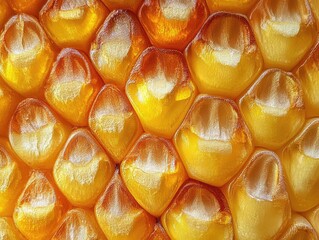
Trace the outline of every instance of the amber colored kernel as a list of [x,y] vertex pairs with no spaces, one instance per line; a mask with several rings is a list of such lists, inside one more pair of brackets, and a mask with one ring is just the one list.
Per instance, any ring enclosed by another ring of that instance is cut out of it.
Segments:
[[172,239],[181,240],[195,240],[199,239],[204,240],[233,240],[233,234],[232,217],[225,199],[221,192],[217,189],[209,187],[201,183],[189,181],[184,185],[174,199],[170,206],[161,217],[161,221],[166,231]]
[[139,11],[139,18],[149,37],[154,46],[161,47],[183,50],[196,34],[206,19],[209,11],[207,10],[205,0],[145,0],[142,5]]
[[46,104],[39,100],[29,98],[20,103],[12,117],[9,128],[9,139],[13,149],[22,160],[32,168],[40,168],[47,169],[52,168],[58,154],[67,138],[69,131],[69,126],[60,121],[57,117],[49,108]]
[[148,240],[170,240],[170,239],[166,232],[160,224],[159,223],[155,225],[154,230],[149,237]]
[[301,60],[311,47],[316,39],[317,35],[316,27],[310,6],[307,0],[288,0],[284,1],[272,0],[261,0],[251,14],[250,19],[257,41],[263,55],[265,63],[267,68],[272,67],[277,67],[286,70],[290,70]]
[[111,178],[114,172],[115,167],[102,148],[96,141],[88,130],[84,129],[77,129],[71,133],[71,134],[55,163],[53,171],[55,181],[61,191],[72,204],[74,206],[84,206],[89,207],[93,206]]
[[108,239],[117,240],[146,240],[153,230],[155,223],[155,219],[144,210],[138,204],[128,191],[123,183],[118,171],[116,171],[111,181],[107,186],[105,191],[95,206],[95,215],[100,226]]
[[79,209],[73,209],[68,211],[64,217],[61,221],[54,235],[51,240],[106,240],[106,239],[102,231],[99,227],[95,219],[93,212],[87,210]]
[[214,97],[207,95],[198,95],[186,118],[174,136],[174,142],[188,173],[191,178],[216,186],[222,186],[232,178],[239,170],[243,165],[253,150],[253,147],[250,133],[239,113],[238,109],[234,102],[230,100]]
[[141,206],[150,213],[155,216],[160,216],[167,207],[180,187],[187,178],[186,172],[179,157],[170,141],[154,136],[147,134],[143,134],[131,151],[122,162],[120,167],[121,171],[121,175],[125,184],[130,192]]
[[18,13],[24,13],[33,15],[37,17],[41,9],[46,2],[46,0],[7,0],[7,1],[13,10]]
[[131,12],[127,10],[123,10],[119,9],[111,12],[99,30],[95,40],[91,43],[90,57],[97,70],[106,83],[111,82],[123,88],[136,61],[142,51],[150,45],[147,37],[137,17]]
[[251,132],[255,145],[265,147],[271,149],[276,149],[281,147],[291,139],[300,129],[303,125],[305,120],[305,111],[302,97],[303,95],[299,82],[292,74],[276,69],[271,69],[264,72],[260,77],[248,91],[239,101],[239,106],[242,114]]
[[255,6],[255,4],[260,0],[206,0],[208,6],[211,12],[222,11],[229,11],[234,12],[247,13],[251,8]]
[[122,9],[126,9],[130,10],[134,12],[138,12],[137,11],[142,3],[144,1],[142,0],[102,0],[103,3],[111,10]]
[[13,216],[14,222],[17,227],[26,238],[30,240],[43,240],[51,237],[54,229],[61,218],[64,212],[66,205],[57,193],[55,188],[52,184],[53,180],[50,175],[38,171],[34,171],[30,177],[22,193],[19,198],[15,208]]
[[100,0],[48,0],[47,2],[40,12],[40,22],[51,38],[59,47],[63,48],[72,47],[85,51],[89,51],[90,44],[93,39],[96,32],[109,12],[108,10]]
[[181,123],[193,101],[195,97],[196,88],[192,81],[186,62],[183,56],[180,52],[173,50],[158,49],[154,47],[150,47],[143,52],[136,63],[132,71],[129,79],[126,85],[126,93],[142,124],[145,130],[154,134],[165,137],[171,138]]
[[21,234],[16,228],[12,219],[10,218],[0,218],[0,238],[4,240],[23,240],[25,239]]
[[310,5],[315,19],[316,19],[317,25],[317,31],[319,31],[319,1],[317,0],[309,0]]
[[286,226],[289,219],[291,210],[288,195],[285,184],[281,165],[278,156],[272,152],[265,150],[257,150],[253,155],[241,173],[224,188],[227,199],[233,216],[235,235],[237,240],[257,239],[262,240],[275,239]]
[[211,15],[202,28],[196,37],[188,46],[185,51],[186,58],[196,84],[201,92],[216,95],[221,95],[227,97],[236,97],[252,83],[258,76],[262,69],[263,63],[262,56],[256,43],[254,36],[247,19],[241,15],[222,12]]
[[12,9],[11,9],[6,0],[0,0],[0,31],[1,31],[6,22],[10,17],[13,13]]
[[25,14],[14,15],[6,24],[5,27],[0,36],[0,73],[7,84],[13,89],[22,95],[27,96],[34,96],[39,95],[43,83],[49,72],[55,56],[52,46],[41,26],[35,18]]
[[315,230],[318,236],[319,236],[319,205],[314,208],[308,211],[303,213],[303,214],[306,218],[311,224]]
[[62,50],[59,54],[54,64],[51,72],[45,86],[45,97],[50,106],[63,116],[65,119],[74,125],[79,126],[88,126],[88,117],[90,109],[97,94],[102,86],[102,82],[85,54],[74,49],[67,48]]
[[142,132],[142,129],[137,116],[124,93],[121,92],[116,86],[107,84],[109,85],[104,86],[98,95],[91,109],[89,117],[89,125],[91,130],[100,141],[104,147],[112,157],[116,163],[120,163],[132,146]]

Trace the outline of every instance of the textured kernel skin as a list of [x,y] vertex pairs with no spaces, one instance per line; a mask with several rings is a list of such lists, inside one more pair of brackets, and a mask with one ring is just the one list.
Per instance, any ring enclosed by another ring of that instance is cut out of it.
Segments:
[[243,13],[248,13],[255,5],[259,0],[206,0],[207,4],[211,12],[222,11],[227,11]]
[[126,9],[130,10],[134,12],[137,12],[141,4],[142,4],[143,0],[102,0],[102,1],[108,8],[108,9],[112,10],[119,9]]
[[13,13],[12,9],[11,9],[6,0],[0,0],[0,29],[2,29],[6,22],[10,17]]
[[26,240],[16,228],[12,219],[10,218],[0,218],[0,236],[4,238],[2,239],[17,240]]
[[33,15],[37,17],[39,14],[39,12],[44,4],[46,3],[46,0],[10,0],[8,1],[7,1],[11,7],[15,12],[21,13],[25,13]]

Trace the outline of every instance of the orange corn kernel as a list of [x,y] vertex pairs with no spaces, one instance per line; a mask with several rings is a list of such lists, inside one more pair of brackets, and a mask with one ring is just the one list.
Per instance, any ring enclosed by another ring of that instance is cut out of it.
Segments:
[[83,53],[76,50],[67,48],[62,50],[59,54],[54,64],[51,72],[45,86],[45,97],[48,103],[67,120],[74,125],[79,126],[88,126],[88,120],[89,111],[97,94],[102,86],[102,82],[87,57]]
[[143,29],[136,16],[132,12],[125,10],[116,10],[111,12],[97,34],[96,38],[91,45],[90,55],[93,63],[105,82],[111,82],[123,88],[135,63],[141,52],[149,46],[149,42]]
[[167,210],[161,217],[161,221],[166,231],[172,239],[182,239],[195,240],[199,239],[204,240],[232,240],[233,236],[232,217],[223,195],[219,190],[206,186],[203,184],[195,182],[187,182],[181,189]]
[[55,188],[52,184],[53,181],[50,176],[40,172],[37,171],[33,172],[17,202],[13,215],[14,223],[21,232],[27,239],[38,240],[38,239],[42,240],[50,238],[53,233],[53,231],[64,212],[63,203],[57,193]]
[[45,79],[49,72],[55,56],[55,54],[48,38],[37,20],[33,17],[24,14],[20,14],[13,17],[7,22],[3,31],[0,37],[0,73],[7,84],[17,92],[25,96],[33,96],[38,95]]
[[317,31],[319,31],[319,1],[317,0],[309,0],[310,5],[315,19],[316,19],[317,25]]
[[250,133],[238,111],[236,104],[231,100],[214,97],[207,95],[200,95],[197,98],[183,123],[174,136],[174,142],[188,173],[191,178],[216,186],[222,186],[232,178],[239,170],[243,165],[253,150],[252,142]]
[[143,1],[144,0],[102,0],[103,3],[111,10],[122,9],[126,9],[130,10],[136,13],[140,6]]
[[304,213],[303,214],[311,224],[315,230],[318,236],[319,234],[319,205],[314,208]]
[[318,187],[319,183],[319,177],[318,173],[319,167],[319,127],[319,119],[311,119],[306,125],[300,134],[287,146],[283,149],[281,159],[286,178],[287,188],[293,211],[294,210],[299,212],[308,210],[319,204],[319,191]]
[[130,153],[126,157],[120,165],[121,175],[125,184],[138,203],[146,210],[154,216],[160,216],[167,207],[180,187],[187,177],[186,172],[179,157],[171,143],[167,140],[150,135],[144,134],[138,141]]
[[0,218],[0,235],[1,239],[6,240],[23,240],[25,239],[21,234],[16,228],[11,218]]
[[61,221],[54,235],[51,240],[71,240],[69,239],[76,240],[104,240],[106,239],[104,235],[98,225],[95,219],[93,212],[81,209],[73,209],[68,211],[65,216]]
[[250,17],[252,27],[254,31],[259,46],[263,55],[266,67],[278,67],[287,70],[291,70],[303,57],[309,50],[316,39],[316,27],[310,7],[307,0],[288,0],[284,1],[272,0],[261,0],[253,11]]
[[186,61],[181,53],[177,51],[171,50],[158,49],[154,47],[150,47],[143,52],[136,63],[134,68],[126,85],[126,93],[140,120],[145,130],[160,136],[171,138],[181,123],[194,99],[196,90],[187,67]]
[[33,168],[42,168],[47,169],[52,168],[58,154],[67,138],[69,131],[69,127],[60,121],[54,113],[42,102],[38,100],[29,98],[21,102],[18,106],[11,120],[9,128],[9,139],[13,149],[24,162]]
[[234,227],[236,239],[240,240],[255,239],[264,240],[273,239],[285,228],[287,223],[290,218],[290,207],[289,200],[279,159],[274,153],[266,150],[257,150],[252,156],[250,161],[238,177],[231,182],[226,188],[226,195],[232,214],[234,221]]
[[148,240],[170,240],[170,239],[166,232],[162,227],[160,224],[156,224],[154,228],[154,230],[149,237]]
[[127,98],[118,88],[113,85],[106,85],[99,93],[94,103],[89,116],[89,125],[92,131],[112,157],[116,163],[120,163],[129,150],[142,132],[138,117],[134,111]]
[[262,70],[263,60],[248,21],[244,16],[222,12],[213,15],[208,19],[194,40],[188,46],[185,51],[186,58],[196,84],[201,92],[229,97],[236,97],[254,81]]
[[128,239],[133,240],[146,240],[153,230],[155,223],[155,219],[139,206],[130,194],[123,183],[118,171],[114,175],[111,181],[107,187],[101,198],[100,198],[95,206],[95,215],[100,226],[108,239],[117,240],[124,240]]
[[53,171],[55,181],[61,191],[72,204],[74,206],[85,206],[89,207],[93,206],[99,196],[103,191],[114,173],[115,167],[99,144],[95,140],[89,131],[85,129],[76,129],[70,136],[55,163]]
[[41,23],[53,41],[61,48],[70,47],[76,48],[87,52],[96,32],[109,12],[108,10],[100,0],[49,0],[42,9],[39,16]]
[[172,48],[181,50],[185,48],[188,43],[190,42],[206,19],[208,14],[205,1],[203,0],[191,0],[193,1],[185,0],[145,0],[140,9],[139,14],[139,18],[151,41],[156,47]]
[[222,11],[228,11],[235,12],[246,13],[260,0],[206,0],[208,6],[211,12]]
[[6,0],[0,0],[0,31],[1,31],[6,22],[10,17],[13,13],[12,9],[11,9]]
[[20,13],[24,13],[31,14],[37,17],[41,9],[46,2],[46,0],[6,0],[14,11]]
[[292,74],[276,69],[272,69],[265,71],[257,81],[240,100],[239,106],[243,116],[251,132],[256,145],[272,149],[276,149],[282,146],[298,132],[302,126],[305,120],[305,111],[302,96],[302,91],[299,82]]

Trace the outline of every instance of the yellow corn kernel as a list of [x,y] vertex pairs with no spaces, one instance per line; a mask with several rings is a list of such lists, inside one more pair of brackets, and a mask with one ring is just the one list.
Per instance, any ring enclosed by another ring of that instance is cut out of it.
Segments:
[[120,163],[134,143],[142,132],[142,129],[137,116],[125,95],[118,88],[113,85],[106,85],[99,93],[94,103],[89,116],[89,125],[91,130],[100,141],[104,147],[112,157],[116,163]]
[[148,240],[170,240],[169,236],[167,234],[160,224],[156,224],[154,228],[154,230],[149,237]]
[[121,175],[125,184],[130,192],[141,206],[150,213],[155,216],[160,216],[167,207],[180,187],[187,177],[186,172],[179,157],[171,143],[167,140],[150,135],[144,134],[138,141],[131,151],[122,162],[120,167],[121,171]]
[[59,120],[56,115],[52,112],[46,104],[39,100],[28,98],[21,102],[18,106],[11,120],[9,128],[9,139],[13,149],[22,160],[32,168],[40,168],[47,169],[52,168],[58,154],[67,138],[69,131],[69,127]]
[[146,240],[153,230],[155,223],[155,219],[139,206],[130,194],[123,183],[118,171],[117,171],[101,197],[95,206],[95,215],[100,226],[108,239],[117,240]]
[[98,225],[95,219],[93,212],[87,210],[79,209],[73,209],[68,211],[64,217],[61,221],[54,235],[51,240],[107,240]]
[[54,59],[55,54],[49,40],[46,35],[41,26],[35,18],[24,14],[21,14],[14,16],[7,22],[3,31],[0,37],[0,73],[7,84],[16,91],[22,95],[27,96],[36,96],[40,94],[40,90],[46,77],[47,77]]
[[102,193],[113,174],[115,167],[99,144],[95,140],[89,131],[85,129],[78,129],[71,133],[71,134],[55,163],[53,173],[56,183],[61,191],[72,204],[74,206],[81,206],[92,207],[101,193]]
[[246,13],[254,7],[255,5],[259,0],[206,0],[208,6],[211,12],[222,11],[228,11],[235,12]]
[[150,47],[143,52],[136,63],[134,68],[126,85],[126,93],[142,124],[145,130],[163,137],[171,138],[181,123],[194,99],[196,90],[187,67],[186,61],[181,53],[177,51],[171,50],[158,49],[154,47]]
[[244,16],[222,12],[213,15],[208,19],[196,37],[188,46],[185,51],[186,59],[194,77],[194,81],[199,88],[200,92],[229,97],[236,97],[254,81],[262,70],[263,60],[248,21]]
[[53,231],[60,219],[64,211],[65,206],[58,195],[52,183],[53,182],[50,176],[38,171],[34,171],[30,177],[22,193],[19,198],[14,211],[13,218],[16,226],[27,239],[38,240],[46,239],[50,238],[53,233]]
[[13,13],[12,9],[11,9],[6,0],[0,0],[0,31],[1,31],[6,22],[10,17]]
[[264,72],[261,76],[240,100],[239,105],[241,112],[252,134],[254,142],[257,146],[261,146],[271,149],[276,149],[281,147],[293,137],[300,129],[303,125],[305,120],[305,111],[302,96],[302,91],[299,82],[292,74],[276,69],[271,69]]
[[102,86],[102,82],[85,54],[74,49],[67,48],[62,50],[59,54],[54,64],[51,72],[45,86],[45,97],[48,103],[69,122],[77,126],[88,126],[88,119],[89,111],[97,94]]
[[272,67],[278,67],[284,70],[290,70],[301,60],[311,47],[316,39],[317,34],[316,27],[310,7],[307,0],[288,0],[284,1],[272,0],[261,0],[251,14],[250,19],[252,27],[264,58],[265,63],[267,68]]
[[97,34],[96,38],[91,45],[90,55],[93,63],[105,82],[111,82],[124,89],[125,84],[129,77],[129,75],[137,59],[143,50],[147,48],[150,44],[144,31],[136,16],[132,12],[125,10],[116,10],[111,12],[105,21]]
[[122,9],[126,9],[130,10],[134,12],[137,12],[140,6],[143,1],[144,0],[102,0],[103,3],[111,10]]
[[16,228],[11,218],[0,218],[0,235],[1,239],[6,240],[23,240],[25,239],[21,234]]
[[185,120],[177,131],[174,137],[174,142],[188,173],[191,178],[216,186],[222,186],[232,178],[241,168],[253,150],[252,142],[250,133],[239,113],[238,109],[234,102],[230,100],[214,97],[207,95],[199,95],[195,101]]
[[47,2],[40,12],[40,22],[51,38],[59,47],[64,48],[71,47],[79,49],[79,50],[88,51],[90,46],[90,42],[93,40],[95,32],[96,32],[109,12],[108,10],[100,0],[48,0]]
[[319,205],[314,208],[304,213],[303,214],[311,224],[315,230],[318,236],[319,236]]
[[165,229],[171,238],[171,239],[182,240],[195,240],[199,239],[204,240],[232,240],[233,236],[232,217],[223,195],[219,190],[206,186],[203,184],[195,182],[189,182],[184,185],[175,198],[168,209],[164,213],[161,217],[161,221]]
[[12,9],[16,12],[21,13],[25,13],[30,14],[36,16],[38,16],[39,12],[42,7],[46,2],[46,0],[9,0],[6,2],[8,2]]
[[190,1],[180,0],[145,0],[142,5],[139,11],[139,18],[151,41],[155,46],[183,50],[196,34],[196,33],[207,18],[208,12],[206,5],[205,0],[194,0]]
[[241,173],[224,188],[225,192],[234,221],[234,227],[236,239],[241,240],[249,240],[257,239],[262,240],[275,239],[286,226],[290,217],[290,207],[289,200],[279,159],[274,153],[266,150],[257,150],[252,156],[250,161]]

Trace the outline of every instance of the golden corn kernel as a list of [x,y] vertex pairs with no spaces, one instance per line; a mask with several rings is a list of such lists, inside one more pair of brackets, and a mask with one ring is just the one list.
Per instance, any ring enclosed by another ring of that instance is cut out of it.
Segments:
[[161,0],[145,0],[142,5],[139,12],[139,18],[151,41],[156,47],[172,48],[181,50],[185,48],[188,43],[190,42],[206,19],[208,14],[205,1],[203,0]]
[[89,126],[93,132],[100,141],[104,147],[112,157],[116,163],[120,163],[129,150],[142,132],[142,129],[137,116],[125,95],[118,88],[113,85],[106,85],[99,93],[94,103],[89,116]]
[[285,70],[290,70],[299,62],[311,47],[316,38],[316,27],[310,7],[307,0],[287,0],[283,1],[273,0],[261,0],[253,11],[250,17],[252,27],[254,31],[259,46],[263,55],[266,67],[279,67]]
[[199,239],[204,240],[232,240],[233,238],[232,216],[228,209],[226,201],[220,191],[196,182],[188,182],[181,189],[166,212],[161,217],[161,221],[166,231],[172,239],[181,240],[185,239],[190,240],[195,240]]
[[34,240],[41,239],[48,239],[52,235],[53,231],[61,217],[63,213],[63,203],[59,197],[52,183],[53,182],[49,176],[41,172],[36,171],[33,172],[17,202],[13,216],[14,222],[17,227],[26,238]]
[[143,29],[136,16],[132,12],[125,10],[116,10],[111,12],[105,21],[97,34],[96,38],[91,45],[90,55],[93,63],[105,82],[111,82],[124,89],[125,84],[134,65],[141,52],[149,46],[149,42]]
[[154,216],[160,216],[167,207],[180,187],[187,177],[186,172],[179,157],[171,143],[167,140],[150,135],[144,134],[138,141],[130,153],[126,157],[121,164],[121,175],[125,184],[138,203],[146,210]]
[[74,206],[84,206],[89,207],[93,206],[99,196],[103,191],[114,172],[115,167],[99,144],[95,140],[89,131],[85,129],[76,129],[70,136],[55,163],[53,171],[55,181],[61,191],[72,204]]
[[0,73],[7,84],[17,92],[25,96],[35,96],[39,95],[42,86],[45,79],[49,72],[55,56],[50,42],[42,28],[35,18],[24,14],[20,14],[13,17],[7,22],[3,31],[0,37]]
[[292,207],[292,209],[299,212],[302,211],[306,211],[314,207],[319,204],[319,191],[318,187],[319,183],[319,174],[318,176],[319,166],[319,119],[313,119],[308,122],[300,134],[287,146],[283,149],[281,159],[286,178],[287,188]]
[[253,150],[251,135],[239,113],[237,107],[233,101],[226,99],[219,98],[206,95],[199,95],[195,101],[185,120],[177,131],[174,137],[174,142],[188,173],[191,178],[216,186],[222,186],[227,182],[237,173]]
[[156,224],[154,228],[154,230],[149,237],[148,240],[170,240],[169,236],[167,234],[160,224]]
[[104,240],[106,239],[104,235],[98,225],[95,219],[93,212],[87,210],[79,209],[73,209],[68,211],[65,216],[61,221],[54,235],[51,240]]
[[139,206],[130,194],[123,183],[118,171],[114,175],[111,181],[107,187],[101,198],[100,198],[95,206],[95,215],[100,226],[108,239],[117,240],[146,240],[153,230],[155,223],[155,219]]
[[297,133],[302,126],[305,120],[305,111],[303,103],[301,88],[299,82],[292,74],[276,69],[272,69],[265,71],[257,81],[240,100],[239,106],[243,116],[251,132],[256,145],[272,149],[276,149],[282,146]]
[[234,221],[234,227],[236,239],[241,240],[257,239],[262,240],[274,239],[285,228],[287,223],[290,218],[290,207],[281,166],[278,157],[272,152],[265,150],[257,150],[252,156],[250,161],[238,177],[225,187],[226,195]]
[[89,111],[97,94],[102,86],[102,82],[85,54],[74,49],[67,48],[62,50],[59,54],[54,64],[51,72],[45,86],[45,98],[50,105],[67,120],[74,125],[79,126],[88,126],[88,120]]
[[137,12],[138,9],[143,1],[144,0],[102,0],[103,3],[111,10],[122,9],[126,9],[130,10],[134,12]]
[[16,12],[20,13],[24,13],[31,14],[37,17],[42,6],[46,3],[46,0],[9,0],[6,2],[8,2],[12,9]]
[[0,0],[0,31],[1,31],[6,22],[10,17],[13,13],[12,9],[11,9],[6,0]]
[[310,5],[315,19],[316,19],[317,25],[317,31],[319,31],[319,1],[317,0],[309,0]]
[[311,224],[315,230],[318,236],[319,236],[319,205],[314,208],[304,213],[303,214]]
[[0,235],[1,239],[6,240],[23,240],[25,239],[21,234],[16,228],[11,218],[0,218]]
[[142,124],[145,130],[160,136],[171,138],[176,130],[178,128],[192,103],[195,96],[195,87],[191,80],[191,77],[187,67],[186,61],[181,53],[177,51],[171,50],[158,49],[154,47],[150,47],[143,52],[136,63],[134,68],[126,85],[126,93]]
[[21,97],[17,94],[4,83],[3,83],[1,79],[0,80],[0,111],[1,115],[0,120],[0,136],[8,136],[8,128],[10,120],[15,110],[21,99]]
[[315,116],[319,116],[319,80],[318,82],[319,76],[319,42],[305,61],[298,69],[296,73],[297,77],[301,80],[301,84],[303,92],[303,96],[307,115],[311,117]]
[[260,0],[206,0],[208,6],[211,12],[222,11],[238,12],[243,13],[247,13],[251,8],[255,6],[255,4]]
[[69,127],[60,121],[54,113],[49,108],[46,104],[39,100],[29,98],[21,102],[18,106],[11,120],[9,128],[9,139],[13,149],[24,162],[33,168],[40,168],[47,169],[52,168],[58,154],[67,138],[69,131]]
[[186,58],[196,84],[201,92],[206,93],[220,95],[228,97],[236,97],[254,81],[262,70],[263,61],[262,57],[247,19],[244,16],[222,12],[212,15],[206,22],[196,37],[185,50]]
[[109,11],[100,0],[48,0],[47,2],[40,12],[40,16],[39,16],[41,23],[53,41],[61,48],[72,47],[85,51],[89,51],[90,43],[93,39],[95,33],[107,15]]

